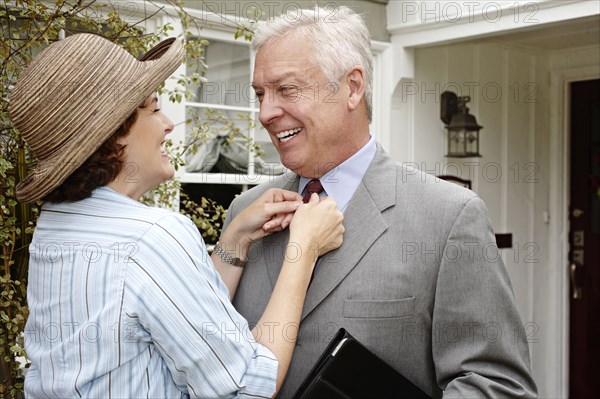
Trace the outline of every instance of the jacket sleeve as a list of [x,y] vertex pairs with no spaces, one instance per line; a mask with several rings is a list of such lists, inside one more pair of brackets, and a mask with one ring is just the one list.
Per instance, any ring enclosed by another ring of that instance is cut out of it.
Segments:
[[272,353],[265,347],[257,343],[249,329],[247,321],[232,307],[226,287],[214,267],[196,227],[190,221],[179,215],[174,214],[163,218],[149,228],[140,241],[138,249],[127,266],[125,305],[130,316],[138,319],[141,327],[163,357],[177,386],[192,397],[214,398],[229,397],[270,397],[274,394],[278,362]]
[[432,349],[438,385],[444,390],[443,398],[535,398],[537,393],[535,384],[531,376],[528,346],[523,325],[518,314],[507,272],[497,247],[485,205],[479,197],[473,197],[467,201],[457,218],[446,241],[436,287],[432,324]]

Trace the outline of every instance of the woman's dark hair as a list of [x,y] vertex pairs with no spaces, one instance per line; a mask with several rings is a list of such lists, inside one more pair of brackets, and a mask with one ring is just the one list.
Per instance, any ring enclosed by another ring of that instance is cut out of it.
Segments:
[[43,198],[43,201],[57,203],[78,201],[90,197],[93,190],[99,187],[104,186],[115,179],[123,168],[123,160],[122,158],[125,146],[118,143],[118,140],[128,134],[130,129],[137,119],[137,108],[106,142],[97,150],[59,186]]

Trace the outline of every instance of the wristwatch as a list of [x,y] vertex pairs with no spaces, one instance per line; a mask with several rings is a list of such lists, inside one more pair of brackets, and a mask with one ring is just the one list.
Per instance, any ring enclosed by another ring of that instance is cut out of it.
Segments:
[[246,260],[243,260],[239,258],[232,256],[224,250],[221,246],[219,242],[217,242],[214,247],[213,249],[213,253],[215,253],[223,262],[239,267],[244,267],[246,263]]

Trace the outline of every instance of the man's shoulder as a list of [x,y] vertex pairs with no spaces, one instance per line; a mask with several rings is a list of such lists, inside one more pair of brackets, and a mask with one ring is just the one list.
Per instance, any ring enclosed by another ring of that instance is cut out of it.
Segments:
[[401,204],[406,202],[421,203],[434,203],[438,202],[455,203],[465,203],[478,194],[464,187],[447,181],[421,170],[420,165],[415,162],[399,162],[393,159],[384,151],[380,149],[363,180],[367,187],[384,187],[386,191],[392,190],[395,183],[396,202]]
[[462,186],[444,180],[434,175],[421,171],[415,162],[398,162],[392,159],[384,153],[374,160],[363,181],[368,192],[376,203],[396,205],[391,212],[402,215],[408,213],[456,215],[471,200],[478,197],[476,193]]

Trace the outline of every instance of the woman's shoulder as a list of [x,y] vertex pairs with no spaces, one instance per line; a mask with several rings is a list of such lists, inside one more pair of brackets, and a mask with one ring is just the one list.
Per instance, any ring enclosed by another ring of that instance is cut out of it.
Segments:
[[121,232],[132,238],[143,235],[152,226],[159,225],[169,229],[175,226],[183,226],[187,230],[194,226],[190,219],[170,209],[149,206],[134,200],[105,187],[101,187],[95,190],[90,197],[80,201],[68,203],[45,203],[42,208],[41,220],[51,222],[54,226],[61,225],[75,226],[94,228],[102,228],[108,231]]

